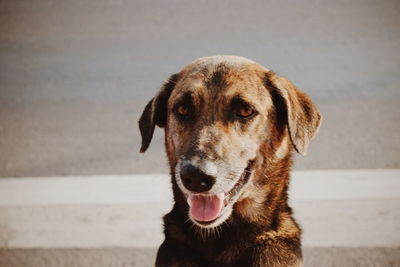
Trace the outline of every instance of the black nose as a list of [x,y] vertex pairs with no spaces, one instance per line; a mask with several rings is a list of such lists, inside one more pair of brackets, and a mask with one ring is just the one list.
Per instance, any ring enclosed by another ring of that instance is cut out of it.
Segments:
[[181,179],[184,185],[188,190],[198,193],[200,193],[208,191],[211,189],[215,182],[215,178],[212,176],[208,175],[202,171],[198,168],[190,164],[186,164],[181,168],[181,172],[180,173]]

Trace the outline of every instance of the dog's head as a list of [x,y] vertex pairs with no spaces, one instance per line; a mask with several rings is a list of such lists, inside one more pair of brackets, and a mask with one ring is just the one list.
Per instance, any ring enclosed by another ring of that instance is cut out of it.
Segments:
[[309,143],[318,130],[321,120],[321,116],[314,104],[288,80],[277,76],[257,63],[244,58],[231,56],[216,56],[198,59],[176,74],[172,75],[159,92],[147,105],[139,122],[142,138],[141,153],[147,149],[151,141],[155,126],[165,127],[166,148],[174,180],[189,205],[189,217],[197,226],[209,228],[217,226],[226,220],[231,214],[235,203],[242,200],[245,196],[244,192],[249,185],[258,183],[254,179],[255,168],[260,167],[267,159],[272,162],[289,156],[292,145],[300,154],[305,154]]

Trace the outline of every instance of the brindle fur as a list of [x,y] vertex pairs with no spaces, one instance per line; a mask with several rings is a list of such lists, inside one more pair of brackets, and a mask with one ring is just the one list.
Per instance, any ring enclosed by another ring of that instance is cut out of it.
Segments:
[[[198,59],[170,78],[146,107],[139,122],[142,138],[142,153],[149,147],[155,125],[165,128],[165,142],[170,168],[174,202],[172,211],[164,216],[165,239],[158,251],[156,266],[300,266],[302,261],[301,242],[301,230],[293,218],[287,195],[293,148],[302,154],[306,153],[307,146],[318,130],[322,117],[310,99],[290,82],[256,63],[240,57],[224,56],[217,56]],[[188,205],[184,194],[177,184],[176,175],[176,168],[179,158],[183,155],[188,157],[195,156],[200,159],[210,159],[223,162],[231,160],[234,154],[244,158],[253,157],[246,147],[256,146],[254,158],[247,158],[254,161],[250,179],[240,197],[234,205],[232,213],[226,221],[211,229],[205,229],[193,224],[188,217]],[[254,102],[260,114],[250,123],[234,123],[230,118],[226,107],[234,94]],[[176,101],[189,92],[196,97],[192,98],[195,116],[185,125],[176,120],[172,110]]]

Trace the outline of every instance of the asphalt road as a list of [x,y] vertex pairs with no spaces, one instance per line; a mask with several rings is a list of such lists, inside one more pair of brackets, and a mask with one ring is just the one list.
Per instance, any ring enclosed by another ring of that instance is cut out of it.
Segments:
[[[0,249],[0,265],[10,267],[61,267],[68,266],[85,267],[89,266],[104,267],[114,266],[119,267],[131,266],[144,267],[154,266],[157,249],[153,248],[122,248],[82,249],[78,248],[74,249],[14,249],[10,250],[4,249]],[[378,267],[400,267],[400,248],[303,248],[304,266],[309,267],[338,267],[363,267],[367,266]]]
[[188,1],[127,1],[84,0],[62,1],[12,1],[2,0],[0,4],[0,177],[103,174],[154,173],[167,172],[162,133],[158,130],[149,151],[142,155],[138,153],[140,140],[136,122],[144,106],[167,77],[197,57],[219,54],[233,54],[248,57],[289,78],[312,98],[320,108],[325,118],[320,132],[306,158],[297,157],[296,169],[400,168],[400,2],[396,0],[308,1],[275,0],[271,1],[208,0]]

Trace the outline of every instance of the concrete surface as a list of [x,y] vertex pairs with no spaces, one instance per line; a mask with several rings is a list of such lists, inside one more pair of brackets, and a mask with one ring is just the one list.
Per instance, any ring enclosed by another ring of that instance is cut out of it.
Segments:
[[[170,210],[172,203],[172,198],[169,179],[166,175],[132,175],[126,176],[59,177],[0,179],[0,246],[4,248],[93,248],[116,247],[156,247],[163,241],[161,216]],[[290,195],[290,202],[303,229],[303,246],[311,247],[400,247],[400,169],[386,170],[305,171],[294,172]]]
[[[171,202],[170,177],[165,174],[138,174],[136,175],[114,175],[59,177],[40,177],[10,178],[0,179],[0,206],[60,205],[67,204],[110,204],[145,203],[149,201]],[[395,199],[400,197],[400,174],[399,169],[366,169],[362,170],[319,170],[295,171],[291,174],[290,199],[297,200],[342,200],[377,199]]]
[[249,57],[286,76],[310,95],[319,106],[325,117],[319,136],[311,146],[308,158],[297,157],[296,169],[309,169],[400,168],[400,114],[398,106],[400,95],[400,2],[396,0],[342,0],[336,1],[322,0],[292,1],[288,0],[256,1],[222,0],[180,1],[117,0],[28,1],[13,1],[1,0],[0,8],[0,177],[103,174],[159,173],[166,172],[162,133],[158,130],[149,151],[143,155],[138,154],[140,139],[136,123],[144,106],[166,78],[197,57],[218,54],[234,54]]
[[[130,247],[158,247],[163,240],[161,216],[169,211],[169,203],[157,202],[122,204],[27,206],[0,206],[0,248],[79,248]],[[400,212],[399,208],[400,198],[380,200],[373,199],[349,200],[298,200],[291,205],[295,210],[295,216],[304,231],[302,239],[304,247],[400,247]]]
[[[162,241],[161,216],[171,208],[172,199],[168,175],[114,175],[109,176],[74,177],[9,178],[0,179],[0,265],[9,267],[18,266],[152,266],[157,247]],[[400,169],[384,169],[380,170],[336,170],[298,171],[294,172],[290,189],[290,201],[298,220],[304,231],[303,240],[306,266],[400,266]]]
[[[0,266],[3,267],[68,267],[72,266],[77,267],[87,267],[91,266],[102,267],[129,267],[133,266],[142,267],[147,267],[154,266],[156,252],[155,248],[109,248],[105,249],[16,249],[10,250],[4,249],[0,249]],[[303,248],[304,267],[400,267],[400,248]]]

